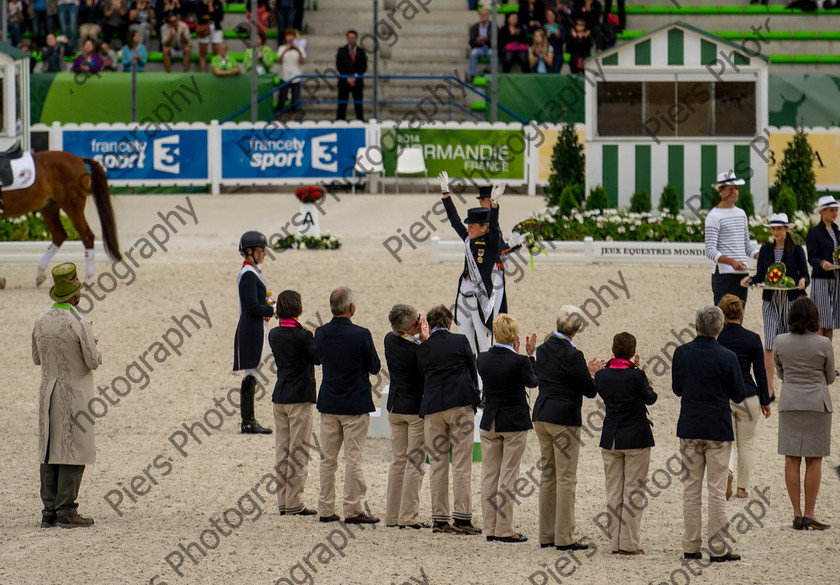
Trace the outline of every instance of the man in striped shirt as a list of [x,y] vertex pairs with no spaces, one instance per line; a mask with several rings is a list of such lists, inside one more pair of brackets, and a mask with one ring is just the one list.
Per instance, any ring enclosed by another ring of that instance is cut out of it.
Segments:
[[740,285],[740,280],[748,273],[747,258],[757,258],[759,250],[750,243],[747,217],[743,210],[735,206],[738,196],[739,186],[744,184],[744,180],[736,177],[733,170],[719,174],[717,182],[711,185],[719,191],[721,198],[720,203],[710,211],[705,221],[705,254],[716,264],[711,280],[715,307],[725,294],[735,294],[746,304],[748,290]]

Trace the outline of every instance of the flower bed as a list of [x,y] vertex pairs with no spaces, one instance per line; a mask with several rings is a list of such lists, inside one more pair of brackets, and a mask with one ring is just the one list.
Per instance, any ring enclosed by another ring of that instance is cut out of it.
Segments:
[[[689,217],[655,214],[647,212],[637,213],[614,209],[575,211],[568,215],[557,215],[557,208],[547,208],[545,211],[516,225],[513,231],[532,234],[536,240],[580,241],[588,236],[600,241],[650,241],[673,242],[704,242],[705,210],[699,217],[693,216]],[[790,232],[797,243],[804,243],[807,232],[816,222],[803,212],[797,211],[793,219],[795,226]],[[749,217],[750,238],[762,243],[771,238],[769,228],[764,227],[768,219],[757,216]]]
[[[0,219],[0,241],[44,241],[52,239],[50,233],[39,214],[33,212],[25,215],[10,218]],[[63,226],[68,235],[68,240],[78,240],[79,236],[69,219],[62,212],[60,218]]]
[[289,235],[284,238],[276,240],[272,247],[277,250],[284,249],[297,249],[301,250],[312,249],[324,249],[331,250],[340,248],[342,244],[340,236],[327,232],[323,232],[320,237],[315,237],[295,235]]

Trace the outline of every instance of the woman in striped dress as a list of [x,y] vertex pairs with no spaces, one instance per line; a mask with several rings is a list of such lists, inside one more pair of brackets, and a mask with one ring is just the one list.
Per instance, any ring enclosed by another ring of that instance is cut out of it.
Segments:
[[830,269],[834,264],[832,257],[834,251],[840,244],[840,231],[835,223],[838,213],[838,204],[832,196],[828,195],[819,198],[816,210],[819,214],[821,219],[820,223],[809,230],[806,239],[809,265],[813,266],[811,296],[819,311],[819,329],[817,333],[831,339],[833,338],[833,330],[840,327],[840,271]]
[[763,245],[759,252],[756,275],[742,279],[742,285],[764,282],[767,270],[772,263],[783,262],[786,268],[785,275],[791,277],[798,288],[790,291],[764,290],[762,294],[763,303],[762,308],[764,335],[764,358],[769,396],[774,397],[774,372],[773,344],[777,335],[788,332],[787,318],[788,308],[793,301],[805,294],[804,290],[810,281],[804,250],[794,242],[788,228],[793,227],[785,213],[772,214],[766,227],[770,228],[774,240]]

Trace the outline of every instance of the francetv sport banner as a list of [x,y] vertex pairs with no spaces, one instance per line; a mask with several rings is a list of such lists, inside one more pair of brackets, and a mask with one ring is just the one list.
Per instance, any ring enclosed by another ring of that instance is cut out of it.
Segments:
[[110,181],[165,182],[195,182],[209,179],[208,168],[208,129],[139,131],[127,128],[123,130],[63,130],[63,149],[79,156],[93,158],[103,165]]
[[366,146],[366,131],[364,127],[347,128],[324,128],[276,129],[272,132],[261,129],[221,129],[221,180],[228,181],[233,179],[276,180],[311,178],[331,179],[352,176],[357,150]]
[[478,176],[482,170],[489,178],[512,181],[525,181],[527,143],[522,130],[493,128],[481,129],[437,128],[411,129],[397,127],[383,127],[381,131],[381,141],[386,176],[394,176],[396,164],[396,139],[403,148],[418,146],[422,148],[429,177],[434,177],[445,170],[451,178],[467,175]]

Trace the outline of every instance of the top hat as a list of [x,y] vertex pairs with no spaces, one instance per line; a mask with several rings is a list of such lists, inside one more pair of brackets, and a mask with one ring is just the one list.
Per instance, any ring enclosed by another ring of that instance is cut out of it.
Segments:
[[68,262],[54,267],[51,272],[54,283],[49,292],[49,296],[56,302],[64,302],[71,298],[82,288],[82,284],[78,278],[76,265],[72,263]]
[[463,221],[467,224],[478,223],[489,223],[490,219],[490,209],[481,207],[476,208],[472,208],[468,210],[467,218]]
[[824,195],[819,198],[816,206],[815,212],[819,212],[822,210],[827,208],[838,207],[838,204],[834,197],[830,195]]
[[773,213],[770,218],[768,224],[765,224],[765,227],[785,227],[790,228],[794,227],[794,223],[789,222],[788,217],[786,213]]
[[739,186],[745,184],[745,180],[737,178],[733,170],[730,170],[719,174],[716,182],[712,184],[712,188],[718,188],[725,185],[734,185]]
[[491,198],[492,187],[490,186],[481,186],[483,187],[479,187],[479,194],[477,198],[480,199],[484,199]]

